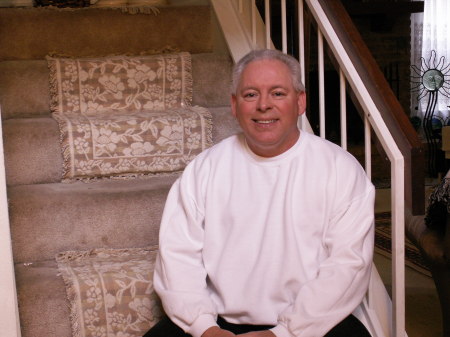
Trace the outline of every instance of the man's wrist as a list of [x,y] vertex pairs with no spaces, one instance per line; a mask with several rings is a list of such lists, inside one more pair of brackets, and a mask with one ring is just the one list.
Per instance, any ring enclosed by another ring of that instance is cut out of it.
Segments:
[[196,337],[203,337],[206,330],[213,327],[217,327],[218,328],[217,320],[215,316],[210,314],[204,314],[197,317],[197,318],[192,324],[189,328],[189,329],[188,333],[193,336]]
[[209,328],[200,336],[203,337],[231,337],[236,335],[234,334],[229,331],[222,329],[221,328],[217,326],[214,326]]
[[217,326],[213,326],[209,328],[200,336],[203,337],[211,337],[218,336],[220,334],[220,330],[222,330]]

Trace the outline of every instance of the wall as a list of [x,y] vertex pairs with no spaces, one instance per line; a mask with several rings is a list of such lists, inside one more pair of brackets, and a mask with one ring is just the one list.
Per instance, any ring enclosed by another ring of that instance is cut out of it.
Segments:
[[399,13],[387,14],[379,14],[352,16],[353,20],[363,38],[386,77],[406,113],[410,116],[410,47],[410,13],[398,14]]

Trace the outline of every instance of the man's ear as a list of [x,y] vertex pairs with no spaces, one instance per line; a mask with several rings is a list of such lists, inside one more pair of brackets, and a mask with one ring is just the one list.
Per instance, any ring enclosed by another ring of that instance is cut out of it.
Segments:
[[298,100],[297,105],[298,103],[298,114],[299,116],[303,114],[306,110],[306,94],[303,90],[302,92],[298,93]]
[[235,94],[232,94],[231,97],[231,110],[232,114],[236,119],[237,113],[236,113],[237,111],[237,99]]

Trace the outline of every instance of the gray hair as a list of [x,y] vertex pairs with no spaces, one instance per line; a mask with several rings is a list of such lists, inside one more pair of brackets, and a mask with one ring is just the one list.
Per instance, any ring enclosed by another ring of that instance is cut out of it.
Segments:
[[299,62],[293,57],[278,50],[263,49],[261,50],[254,50],[250,52],[238,61],[234,67],[232,75],[232,82],[231,91],[234,96],[237,92],[237,88],[243,72],[247,65],[248,65],[252,62],[262,60],[277,60],[282,62],[288,67],[291,74],[293,87],[297,92],[301,92],[305,91],[304,86],[301,81],[301,71]]

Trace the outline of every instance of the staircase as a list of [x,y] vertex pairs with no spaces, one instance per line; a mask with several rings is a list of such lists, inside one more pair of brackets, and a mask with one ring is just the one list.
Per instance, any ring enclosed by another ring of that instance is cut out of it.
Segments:
[[[167,48],[192,52],[193,104],[207,107],[213,115],[213,140],[216,142],[236,132],[237,126],[230,113],[228,87],[232,62],[215,38],[217,31],[209,5],[194,6],[161,7],[158,14],[128,14],[119,10],[90,8],[73,10],[0,8],[0,95],[9,217],[20,320],[21,336],[26,337],[67,337],[72,335],[69,309],[64,283],[56,268],[55,254],[68,250],[88,250],[101,247],[118,248],[142,247],[157,244],[159,224],[167,191],[179,174],[123,180],[101,180],[93,182],[62,183],[62,159],[57,122],[50,117],[49,102],[48,70],[44,55],[55,53],[77,57],[134,54]],[[0,330],[0,336],[20,336],[20,332],[14,332],[14,327]]]
[[[237,126],[229,112],[229,83],[231,63],[251,49],[265,44],[262,20],[253,9],[248,9],[246,0],[235,0],[242,13],[254,18],[243,22],[230,9],[225,0],[210,0],[227,39],[229,53],[207,0],[178,0],[187,5],[162,7],[158,14],[129,14],[118,10],[89,8],[72,10],[1,8],[0,13],[0,95],[9,217],[0,218],[1,253],[0,270],[7,270],[0,279],[0,289],[6,289],[7,305],[0,310],[0,336],[71,336],[69,310],[62,278],[58,276],[54,256],[64,250],[85,250],[102,247],[117,248],[143,247],[156,244],[159,222],[167,191],[177,175],[127,180],[104,180],[88,183],[61,183],[62,167],[58,126],[49,113],[48,69],[44,57],[49,54],[80,57],[146,53],[171,48],[192,52],[194,92],[193,104],[209,108],[214,118],[213,138],[216,142],[236,132]],[[411,185],[421,157],[420,148],[400,130],[398,124],[411,127],[401,119],[402,113],[392,93],[372,88],[386,88],[374,63],[354,33],[344,35],[352,23],[332,14],[340,11],[339,1],[306,0],[297,2],[305,7],[305,25],[299,29],[316,27],[319,41],[326,40],[325,52],[331,52],[340,71],[341,91],[347,85],[353,99],[360,101],[366,129],[365,137],[370,149],[370,128],[375,131],[394,168],[390,171],[398,183],[393,199],[395,228],[398,244],[393,250],[398,252],[393,273],[396,277],[394,287],[394,331],[378,335],[404,335],[404,287],[402,283],[403,271],[401,255],[404,219],[404,190],[406,194],[406,208],[424,204],[410,199],[416,188]],[[9,230],[12,238],[12,249],[20,317],[20,329],[14,326],[14,281],[9,272]],[[377,307],[383,300],[372,295],[369,299],[371,307]],[[301,128],[308,130],[308,120],[301,119]],[[383,317],[386,328],[391,318],[390,313]],[[229,19],[223,21],[221,13],[227,13]],[[304,56],[305,51],[300,45],[299,54]],[[335,37],[336,30],[343,36]],[[383,119],[390,121],[387,128]],[[407,188],[402,188],[405,179]]]

